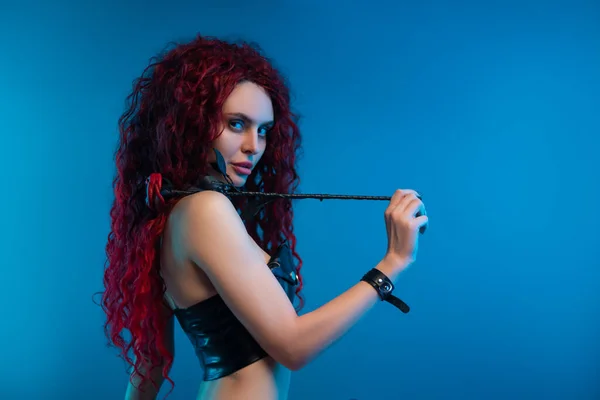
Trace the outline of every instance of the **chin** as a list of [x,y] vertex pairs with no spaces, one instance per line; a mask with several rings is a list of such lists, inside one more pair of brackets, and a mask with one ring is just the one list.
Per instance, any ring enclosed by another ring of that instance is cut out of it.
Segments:
[[247,180],[248,179],[242,178],[238,178],[238,181],[234,180],[234,183],[235,187],[240,188],[244,186],[246,184]]
[[236,188],[239,188],[245,185],[247,180],[247,177],[242,177],[237,174],[234,172],[231,174],[229,174],[229,178],[230,177],[233,184]]
[[237,173],[235,169],[228,166],[227,169],[227,173],[231,180],[233,184],[236,188],[239,188],[245,185],[250,175],[241,175]]

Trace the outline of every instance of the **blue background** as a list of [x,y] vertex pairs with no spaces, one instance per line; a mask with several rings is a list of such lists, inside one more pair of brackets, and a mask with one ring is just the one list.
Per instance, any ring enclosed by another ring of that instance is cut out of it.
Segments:
[[[197,33],[258,42],[291,81],[295,108],[301,114],[305,148],[299,165],[303,192],[391,195],[396,188],[414,188],[423,193],[430,217],[430,228],[421,243],[418,261],[398,280],[398,293],[413,309],[405,316],[387,304],[379,304],[344,337],[293,378],[289,399],[600,399],[599,161],[600,93],[600,5],[597,1],[409,2],[325,2],[174,1],[35,2],[1,2],[0,113],[3,228],[0,239],[3,272],[0,386],[2,399],[122,399],[127,381],[125,365],[105,343],[102,312],[92,301],[93,293],[101,290],[117,124],[133,80],[153,56],[172,40],[187,40]],[[306,311],[314,309],[352,285],[385,254],[386,241],[383,217],[386,202],[303,201],[295,204],[298,245],[304,260]],[[201,374],[190,345],[178,326],[173,399],[194,399]]]

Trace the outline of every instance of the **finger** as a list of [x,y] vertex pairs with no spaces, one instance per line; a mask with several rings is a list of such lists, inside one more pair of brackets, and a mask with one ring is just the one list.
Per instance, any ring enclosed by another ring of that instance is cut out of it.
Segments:
[[403,192],[406,194],[412,194],[419,198],[422,196],[416,191],[411,189],[403,189]]
[[415,230],[416,229],[420,229],[422,233],[428,225],[428,216],[426,215],[422,215],[422,216],[415,218],[412,223]]
[[405,196],[400,203],[397,208],[397,211],[402,213],[404,214],[410,205],[414,202],[420,202],[420,201],[415,194],[411,193],[411,194]]
[[405,197],[409,196],[412,198],[416,198],[421,200],[422,198],[420,194],[417,191],[413,190],[407,190],[409,189],[405,190],[404,189]]
[[414,217],[418,216],[417,213],[419,213],[419,215],[426,215],[426,212],[425,207],[422,201],[416,198],[414,198],[405,208],[403,213],[407,216]]
[[397,190],[396,190],[391,198],[390,202],[388,206],[388,210],[391,211],[396,208],[403,198],[404,198],[405,194],[403,190],[399,189]]
[[390,203],[387,209],[388,212],[393,212],[396,208],[400,208],[400,210],[404,210],[409,201],[408,197],[413,198],[415,197],[420,198],[419,193],[414,190],[408,189],[398,189],[391,198]]

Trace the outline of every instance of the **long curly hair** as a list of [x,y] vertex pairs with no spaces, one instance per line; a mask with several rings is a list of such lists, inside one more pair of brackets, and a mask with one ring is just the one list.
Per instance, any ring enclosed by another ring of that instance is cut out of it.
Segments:
[[[134,81],[132,93],[127,97],[127,109],[119,119],[119,141],[115,156],[116,174],[113,181],[114,199],[110,212],[111,227],[106,248],[107,257],[101,306],[106,314],[105,334],[141,380],[141,385],[149,380],[157,387],[150,375],[150,369],[162,366],[162,376],[175,388],[169,372],[174,357],[164,345],[167,317],[161,310],[164,306],[165,285],[160,274],[159,240],[170,212],[177,200],[169,201],[157,211],[150,210],[146,203],[147,177],[158,172],[176,188],[185,189],[196,185],[201,177],[208,173],[208,159],[212,143],[220,133],[223,104],[238,83],[249,81],[261,86],[272,99],[275,121],[265,152],[246,184],[248,190],[293,193],[300,181],[295,166],[301,139],[296,116],[290,109],[290,93],[286,82],[256,45],[245,42],[233,43],[198,35],[189,43],[177,44],[152,60],[140,77]],[[296,238],[293,232],[293,211],[289,199],[278,199],[266,205],[263,211],[252,219],[244,221],[249,234],[268,252],[287,238],[296,262],[298,274],[303,263],[296,251]],[[236,197],[232,201],[239,210],[249,201],[242,197]],[[301,276],[297,292],[301,308],[304,302],[300,293],[302,282]]]

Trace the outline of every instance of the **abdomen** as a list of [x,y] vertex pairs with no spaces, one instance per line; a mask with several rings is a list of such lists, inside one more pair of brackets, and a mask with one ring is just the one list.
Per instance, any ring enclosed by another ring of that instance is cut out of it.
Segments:
[[212,381],[205,381],[201,383],[198,395],[197,400],[251,400],[255,399],[266,400],[287,400],[291,375],[291,371],[276,362],[268,356],[228,376]]

